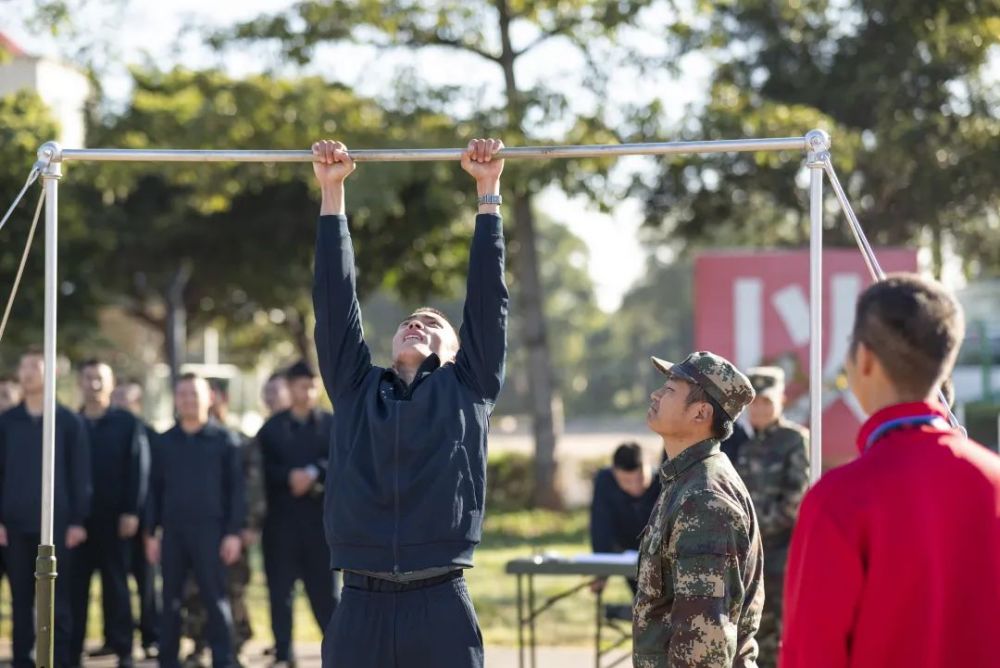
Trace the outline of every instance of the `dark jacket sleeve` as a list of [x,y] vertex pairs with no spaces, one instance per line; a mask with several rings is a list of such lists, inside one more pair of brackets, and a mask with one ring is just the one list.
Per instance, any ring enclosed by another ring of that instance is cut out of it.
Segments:
[[137,515],[144,504],[148,491],[150,460],[149,443],[145,426],[138,418],[131,418],[131,429],[132,433],[125,489],[125,493],[122,514]]
[[71,526],[83,526],[90,513],[92,496],[92,468],[90,446],[87,430],[82,418],[67,410],[64,414],[68,423],[66,427],[65,435],[67,439],[66,448],[70,486],[70,505],[68,521]]
[[154,534],[162,524],[162,516],[164,497],[165,467],[162,442],[166,436],[162,434],[153,439],[150,444],[151,460],[149,481],[149,493],[147,498],[145,524],[150,535]]
[[223,489],[226,496],[224,500],[224,526],[226,535],[238,535],[240,531],[246,527],[246,500],[241,449],[236,440],[235,436],[227,434]]
[[257,439],[263,464],[266,487],[288,489],[288,477],[292,467],[284,463],[280,455],[280,446],[274,437],[275,425],[274,420],[281,418],[273,417],[258,432]]
[[505,282],[505,249],[501,218],[496,215],[479,214],[477,218],[471,247],[463,319],[459,334],[460,348],[455,361],[460,379],[488,402],[495,403],[500,393],[504,375],[509,294]]
[[3,515],[4,501],[4,494],[5,472],[7,456],[7,432],[5,419],[0,414],[0,525],[6,525],[6,520]]
[[313,298],[316,318],[315,337],[320,370],[329,395],[334,402],[344,393],[358,386],[372,365],[370,351],[364,339],[360,307],[356,292],[356,273],[353,248],[346,216],[321,216],[318,223]]
[[611,474],[607,469],[603,469],[596,474],[594,481],[594,491],[591,509],[590,522],[590,533],[592,550],[596,553],[612,553],[617,551],[614,515],[610,494],[611,490],[608,479]]

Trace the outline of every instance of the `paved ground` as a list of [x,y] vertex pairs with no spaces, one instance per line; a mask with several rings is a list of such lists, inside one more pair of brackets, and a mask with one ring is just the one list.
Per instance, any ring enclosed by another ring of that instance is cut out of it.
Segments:
[[[537,665],[541,668],[580,668],[593,665],[594,660],[593,651],[586,648],[566,648],[538,647],[537,652]],[[486,667],[491,668],[518,668],[517,648],[488,647],[486,653]],[[319,668],[321,664],[320,659],[320,648],[318,644],[300,644],[296,647],[299,668]],[[253,643],[250,648],[244,652],[243,661],[244,668],[264,668],[270,665],[270,659],[262,654],[263,645]],[[95,659],[85,661],[85,666],[92,668],[116,668],[116,661],[112,659]],[[0,663],[6,664],[10,655],[10,645],[6,638],[0,641]],[[145,668],[156,668],[156,661],[138,661],[136,665]],[[628,661],[623,661],[619,666],[630,666]]]

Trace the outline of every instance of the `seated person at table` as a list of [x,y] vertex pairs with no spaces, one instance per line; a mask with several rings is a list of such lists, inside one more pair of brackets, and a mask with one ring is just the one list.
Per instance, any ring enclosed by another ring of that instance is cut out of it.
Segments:
[[[641,447],[636,443],[630,442],[617,446],[612,459],[612,466],[601,469],[595,476],[590,528],[592,549],[596,553],[618,553],[638,550],[641,534],[647,523],[660,491],[659,479],[643,461]],[[607,578],[595,581],[592,589],[595,593],[603,589]],[[628,579],[634,594],[636,587],[635,579]]]

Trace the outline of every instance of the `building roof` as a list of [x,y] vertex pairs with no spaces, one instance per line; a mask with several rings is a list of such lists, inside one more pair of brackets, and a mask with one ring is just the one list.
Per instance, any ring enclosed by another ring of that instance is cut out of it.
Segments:
[[6,52],[15,57],[20,57],[28,55],[19,45],[2,32],[0,32],[0,50],[6,51]]

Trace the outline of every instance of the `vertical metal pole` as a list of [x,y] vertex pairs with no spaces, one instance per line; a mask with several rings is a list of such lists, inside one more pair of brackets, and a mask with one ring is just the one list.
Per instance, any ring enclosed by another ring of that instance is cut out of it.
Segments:
[[59,146],[51,143],[43,146],[38,154],[45,197],[45,264],[44,317],[44,375],[41,504],[40,530],[41,538],[36,561],[36,668],[53,668],[53,628],[55,581],[57,576],[53,529],[54,493],[56,348],[57,271],[58,181],[61,176],[61,163],[54,160],[59,154]]
[[822,474],[822,387],[823,383],[822,342],[823,288],[823,161],[829,154],[830,140],[828,134],[820,130],[814,130],[805,135],[810,148],[806,163],[810,170],[810,344],[809,357],[810,409],[810,479],[815,483]]

